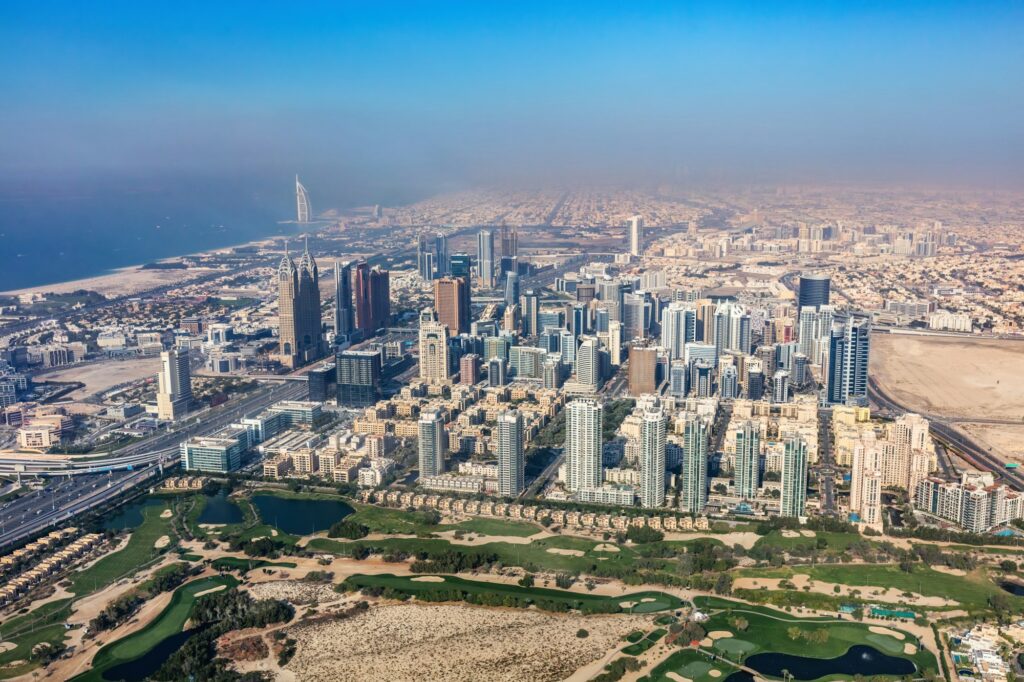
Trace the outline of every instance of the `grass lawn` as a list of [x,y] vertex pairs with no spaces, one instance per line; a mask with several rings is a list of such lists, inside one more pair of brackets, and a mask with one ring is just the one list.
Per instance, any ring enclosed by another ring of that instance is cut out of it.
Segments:
[[102,680],[104,671],[114,666],[134,659],[144,655],[167,637],[181,632],[190,615],[198,594],[223,584],[229,588],[238,583],[231,576],[215,576],[202,579],[189,583],[175,591],[171,601],[155,620],[139,631],[105,646],[98,651],[93,661],[93,668],[74,679],[84,682]]
[[128,544],[121,549],[104,557],[88,568],[71,574],[69,591],[79,597],[98,590],[138,571],[171,547],[174,543],[174,537],[169,547],[157,550],[154,545],[159,538],[165,535],[172,535],[171,526],[172,518],[161,518],[161,513],[170,507],[166,502],[162,504],[147,505],[141,508],[143,523],[133,530]]
[[757,540],[756,547],[767,547],[780,550],[791,550],[801,547],[812,549],[817,547],[819,539],[826,543],[826,550],[837,552],[845,551],[851,544],[868,541],[865,537],[854,533],[844,533],[817,531],[815,537],[784,537],[780,531],[773,531]]
[[293,562],[274,562],[253,558],[223,557],[214,560],[210,565],[217,570],[238,570],[247,571],[259,568],[277,567],[286,568],[294,568],[298,565]]
[[[453,576],[397,576],[389,574],[371,575],[358,574],[349,577],[344,583],[355,588],[372,587],[389,588],[413,596],[423,593],[434,592],[439,589],[456,589],[466,594],[508,595],[516,598],[560,602],[572,608],[579,608],[582,604],[601,605],[613,604],[624,613],[631,609],[627,604],[631,602],[649,607],[646,612],[675,609],[682,607],[682,601],[675,596],[659,592],[637,592],[614,597],[538,587],[523,587],[516,585],[468,580]],[[441,580],[424,581],[416,578],[440,578]],[[633,613],[641,612],[638,607],[634,607]]]
[[[641,682],[678,682],[678,678],[669,677],[668,672],[695,682],[720,682],[729,676],[736,669],[719,659],[712,662],[707,655],[692,649],[683,649],[674,653],[661,663],[651,670],[649,674],[640,678]],[[720,674],[714,676],[710,674],[713,669]]]
[[495,536],[504,536],[527,537],[540,533],[542,529],[539,525],[521,521],[483,518],[475,518],[450,526],[445,527],[450,530],[461,530],[482,535]]
[[[712,612],[711,618],[703,625],[708,632],[728,631],[734,636],[716,639],[712,650],[733,659],[759,653],[773,652],[827,659],[842,656],[850,647],[860,644],[873,646],[884,653],[912,660],[920,670],[938,671],[938,665],[934,656],[925,650],[912,654],[903,654],[903,644],[917,641],[913,636],[895,627],[886,626],[904,634],[904,639],[870,632],[868,625],[851,621],[796,618],[788,614],[761,607],[754,607],[715,598],[696,598],[698,607]],[[828,637],[810,639],[804,635],[820,633],[823,629]],[[739,627],[738,619],[746,620],[746,627]]]
[[[752,577],[779,578],[789,578],[797,574],[807,574],[813,580],[841,584],[861,589],[860,599],[870,603],[872,587],[883,589],[893,587],[899,590],[954,600],[970,611],[988,610],[988,597],[997,593],[1006,594],[988,578],[984,568],[979,568],[964,576],[956,576],[917,566],[912,573],[906,573],[894,565],[857,565],[824,565],[771,569],[747,569],[737,572],[741,575]],[[1020,605],[1024,605],[1024,598],[1010,597]],[[913,601],[908,599],[908,604],[913,606]]]
[[[15,648],[0,653],[0,679],[14,677],[27,673],[37,667],[37,663],[29,662],[30,652],[34,646],[42,642],[57,644],[63,641],[66,635],[66,630],[63,624],[70,614],[71,599],[63,599],[43,605],[28,614],[11,618],[3,622],[0,626],[4,641],[15,643]],[[22,662],[14,666],[9,665],[18,661]]]

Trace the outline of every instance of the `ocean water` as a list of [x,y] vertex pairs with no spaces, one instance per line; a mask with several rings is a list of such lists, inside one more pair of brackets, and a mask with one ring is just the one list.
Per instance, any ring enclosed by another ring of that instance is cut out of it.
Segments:
[[0,291],[71,280],[103,274],[114,269],[244,242],[272,235],[295,233],[296,225],[282,222],[294,219],[294,199],[289,177],[268,189],[265,183],[172,179],[137,181],[82,179],[64,182],[0,183]]

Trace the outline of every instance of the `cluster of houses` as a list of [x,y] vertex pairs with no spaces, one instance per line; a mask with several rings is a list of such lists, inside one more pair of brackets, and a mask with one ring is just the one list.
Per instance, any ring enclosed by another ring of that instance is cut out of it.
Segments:
[[[0,558],[0,572],[4,577],[0,592],[0,606],[5,606],[16,601],[33,588],[83,556],[102,541],[102,534],[87,534],[66,544],[67,540],[78,533],[78,529],[72,527],[53,531],[47,535],[7,555]],[[19,568],[40,557],[43,557],[30,568],[13,575]]]
[[707,530],[709,526],[707,517],[696,517],[669,515],[638,515],[610,514],[549,508],[542,505],[498,502],[410,492],[365,490],[360,493],[360,499],[365,503],[389,507],[407,507],[435,509],[442,512],[472,516],[500,517],[515,520],[540,521],[548,517],[553,524],[569,528],[613,531],[626,529],[632,526],[648,527],[660,531],[680,531]]
[[201,490],[205,484],[207,479],[200,476],[183,476],[179,477],[170,477],[164,480],[161,487],[166,490]]

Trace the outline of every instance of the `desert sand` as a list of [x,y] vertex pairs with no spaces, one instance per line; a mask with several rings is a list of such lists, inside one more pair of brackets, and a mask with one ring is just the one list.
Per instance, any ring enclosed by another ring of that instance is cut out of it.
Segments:
[[83,382],[85,386],[68,394],[69,399],[79,400],[105,391],[115,386],[151,377],[155,378],[160,368],[160,357],[156,356],[122,360],[108,360],[70,367],[41,375],[41,380],[63,382]]
[[[990,339],[969,339],[885,334],[872,337],[871,368],[874,377],[893,398],[910,409],[952,417],[1021,420],[1024,412],[1024,342]],[[999,372],[991,371],[998,366]]]
[[[286,668],[303,680],[363,679],[469,681],[481,680],[560,680],[619,645],[621,636],[632,629],[648,626],[647,618],[624,616],[586,616],[555,614],[527,610],[489,609],[468,606],[403,604],[372,607],[368,612],[351,619],[294,628],[290,634],[298,640],[298,651]],[[590,632],[588,638],[576,638],[576,631],[583,626]]]

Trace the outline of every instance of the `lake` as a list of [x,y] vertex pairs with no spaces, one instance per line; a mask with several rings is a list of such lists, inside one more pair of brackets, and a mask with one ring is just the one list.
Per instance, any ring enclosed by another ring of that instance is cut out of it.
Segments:
[[908,659],[890,656],[882,653],[872,647],[864,645],[854,645],[841,657],[823,659],[777,653],[765,653],[752,655],[745,660],[744,665],[766,676],[783,677],[783,670],[788,671],[790,678],[801,680],[813,680],[828,675],[838,674],[849,675],[859,674],[866,677],[876,675],[888,675],[899,676],[913,674],[917,667]]
[[113,682],[142,682],[157,672],[171,656],[184,646],[188,639],[205,628],[193,628],[166,637],[143,655],[135,659],[114,666],[102,673],[103,679]]
[[198,519],[199,524],[235,524],[244,522],[243,513],[236,503],[228,498],[227,490],[222,490],[215,495],[206,497],[205,505]]
[[1000,582],[1000,587],[1004,590],[1012,594],[1019,596],[1024,596],[1024,584],[1014,581],[1007,580]]
[[265,494],[257,494],[252,499],[263,522],[273,526],[284,532],[295,535],[305,535],[325,530],[354,511],[349,505],[339,500],[292,498],[288,498]]
[[[118,512],[105,520],[103,526],[104,530],[128,530],[136,528],[142,524],[144,519],[144,514],[158,514],[168,505],[165,500],[153,497],[147,497],[121,508]],[[154,507],[158,509],[151,511],[144,511]]]

